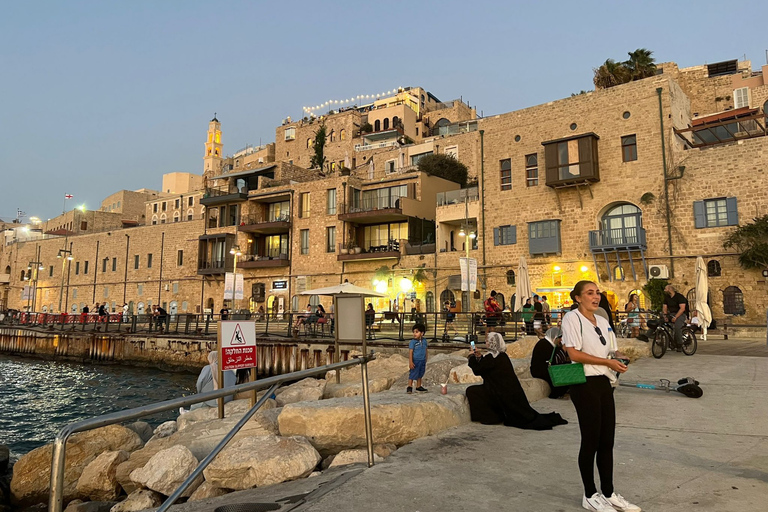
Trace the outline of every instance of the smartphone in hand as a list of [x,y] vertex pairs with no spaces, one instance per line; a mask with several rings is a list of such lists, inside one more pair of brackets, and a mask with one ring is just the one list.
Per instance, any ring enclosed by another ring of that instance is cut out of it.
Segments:
[[474,340],[473,340],[470,342],[471,350],[473,353],[476,349]]

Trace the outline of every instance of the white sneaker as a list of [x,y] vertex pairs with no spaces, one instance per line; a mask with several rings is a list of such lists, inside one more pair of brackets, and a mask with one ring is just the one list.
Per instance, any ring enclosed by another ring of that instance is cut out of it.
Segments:
[[583,508],[591,511],[598,512],[616,512],[616,510],[608,501],[603,495],[598,492],[589,497],[583,496],[582,505]]
[[641,508],[638,506],[630,503],[622,496],[614,492],[610,497],[605,498],[610,505],[616,510],[622,512],[641,512]]

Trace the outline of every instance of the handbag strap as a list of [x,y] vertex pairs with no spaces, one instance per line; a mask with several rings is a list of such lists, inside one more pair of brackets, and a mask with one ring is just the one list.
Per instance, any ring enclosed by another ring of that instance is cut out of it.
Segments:
[[[556,342],[551,355],[551,356],[548,362],[549,365],[551,366],[552,363],[557,350],[557,346]],[[579,319],[578,313],[576,316],[579,322],[580,326],[580,333],[583,337],[583,325],[580,318]]]

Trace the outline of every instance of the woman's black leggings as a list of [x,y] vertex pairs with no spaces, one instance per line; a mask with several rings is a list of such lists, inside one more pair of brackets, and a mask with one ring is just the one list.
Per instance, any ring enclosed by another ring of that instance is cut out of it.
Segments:
[[596,458],[602,493],[609,498],[613,493],[613,449],[615,434],[615,406],[613,396],[614,389],[611,385],[609,379],[604,376],[588,376],[587,383],[571,386],[570,395],[577,412],[581,436],[581,442],[578,460],[578,464],[585,490],[585,494],[588,498],[597,492],[594,480],[594,466]]

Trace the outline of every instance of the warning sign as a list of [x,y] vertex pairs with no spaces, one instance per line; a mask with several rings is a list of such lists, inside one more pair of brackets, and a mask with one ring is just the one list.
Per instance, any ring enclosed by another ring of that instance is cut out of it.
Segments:
[[221,352],[221,370],[234,370],[255,367],[257,362],[256,357],[256,348],[255,325],[253,322],[243,321],[221,321],[219,324],[219,336]]

